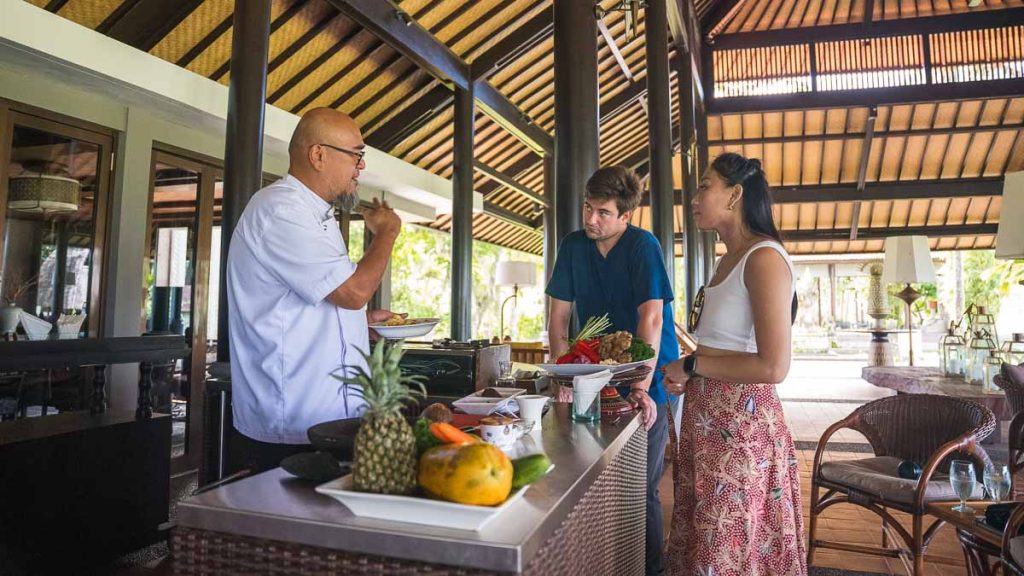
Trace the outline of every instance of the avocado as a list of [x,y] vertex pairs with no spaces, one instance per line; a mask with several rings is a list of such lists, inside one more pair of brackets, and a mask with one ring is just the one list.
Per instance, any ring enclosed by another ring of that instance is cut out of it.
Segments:
[[513,468],[513,472],[512,489],[514,490],[536,481],[548,473],[553,466],[551,462],[547,456],[543,454],[534,454],[517,459],[512,462]]

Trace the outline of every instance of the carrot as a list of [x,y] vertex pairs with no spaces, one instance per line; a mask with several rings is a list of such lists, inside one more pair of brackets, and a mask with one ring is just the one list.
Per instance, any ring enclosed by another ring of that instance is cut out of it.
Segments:
[[445,443],[474,443],[476,439],[452,425],[448,423],[432,423],[430,426],[430,432],[438,439]]

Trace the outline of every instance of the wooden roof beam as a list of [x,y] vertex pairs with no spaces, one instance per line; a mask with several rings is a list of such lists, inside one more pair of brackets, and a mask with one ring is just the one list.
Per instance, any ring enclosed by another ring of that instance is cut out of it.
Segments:
[[[984,224],[959,225],[945,226],[920,226],[871,228],[861,229],[859,240],[882,239],[891,236],[922,235],[935,238],[952,237],[990,236],[997,234],[998,224]],[[843,228],[830,229],[798,230],[780,230],[784,242],[848,241],[850,230]],[[678,243],[682,238],[682,233],[675,233],[675,239]]]
[[[418,130],[448,108],[454,100],[453,94],[447,86],[435,78],[428,89],[413,95],[412,100],[405,109],[388,119],[380,126],[372,126],[367,129],[370,135],[367,141],[370,145],[383,150],[389,150]],[[484,78],[503,67],[550,36],[553,29],[551,9],[545,9],[475,59],[470,64],[470,74],[474,81]]]
[[636,82],[632,73],[616,43],[615,39],[601,17],[597,17],[597,26],[605,42],[612,54],[624,76],[630,83]]
[[[708,141],[710,146],[736,146],[777,144],[803,142],[817,142],[851,140],[865,137],[865,132],[851,132],[849,133],[805,134],[778,136],[763,138],[745,138]],[[1024,129],[1024,123],[1009,123],[1003,124],[977,125],[900,130],[875,131],[875,137],[906,137],[940,135],[967,134],[979,132],[986,132]]]
[[865,22],[798,28],[790,28],[725,34],[715,37],[713,44],[715,50],[772,47],[785,45],[841,41],[859,39],[870,39],[897,36],[942,33],[1003,27],[1024,21],[1024,8],[1005,8],[935,16],[876,21],[867,26]]
[[487,177],[545,207],[551,206],[549,200],[542,195],[528,188],[517,181],[512,177],[502,172],[479,161],[474,161],[474,169]]
[[484,213],[492,217],[507,223],[527,230],[531,232],[536,232],[538,228],[535,222],[528,219],[520,215],[506,209],[492,202],[484,201]]
[[553,16],[551,8],[546,8],[500,41],[486,52],[470,62],[471,76],[474,80],[486,78],[520,57],[553,35]]
[[989,99],[999,97],[1019,97],[1024,95],[1024,78],[1010,79],[868,89],[810,92],[790,94],[764,95],[721,98],[710,98],[707,103],[709,114],[720,114],[837,108],[863,106],[926,103],[934,103],[940,101]]
[[[983,178],[981,179],[908,181],[900,182],[882,182],[866,183],[863,191],[859,191],[856,185],[842,184],[772,187],[772,195],[774,204],[827,203],[861,201],[882,201],[985,197],[1001,196],[1003,189],[1003,178]],[[682,202],[681,190],[675,190],[676,205]],[[645,198],[641,205],[649,205]]]
[[[389,0],[327,0],[332,6],[388,44],[439,80],[466,89],[473,81],[470,74],[470,66],[450,49]],[[486,81],[477,81],[472,88],[478,103],[485,113],[538,153],[553,154],[554,144],[553,137],[530,120],[528,116],[506,97]]]
[[427,124],[440,114],[451,108],[455,96],[449,88],[439,82],[434,81],[432,87],[424,93],[412,104],[408,106],[378,126],[368,126],[366,141],[369,145],[380,150],[389,151]]
[[140,0],[136,2],[125,2],[97,26],[97,31],[140,50],[148,52],[166,35],[202,3],[202,0]]
[[[877,118],[877,107],[872,106],[867,121],[865,133],[863,138],[858,170],[857,188],[857,192],[863,195],[865,189],[867,169],[874,133],[874,129]],[[862,203],[859,199],[854,201],[853,212],[851,221],[850,240],[856,240],[858,231]]]

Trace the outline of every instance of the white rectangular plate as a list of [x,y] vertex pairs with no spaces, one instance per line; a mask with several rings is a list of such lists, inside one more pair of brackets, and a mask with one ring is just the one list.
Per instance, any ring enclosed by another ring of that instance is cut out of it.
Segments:
[[473,394],[464,397],[452,403],[453,406],[468,414],[475,415],[487,415],[503,408],[508,408],[508,411],[517,412],[519,407],[514,403],[510,401],[515,397],[525,393],[526,389],[514,388],[495,388],[503,397],[490,397],[482,396],[482,390],[478,391]]
[[647,360],[615,365],[585,364],[539,364],[538,367],[543,370],[557,376],[577,376],[593,374],[604,370],[608,370],[614,374],[622,373],[653,361],[651,360]]
[[407,523],[472,531],[480,531],[488,523],[506,511],[522,498],[528,486],[523,487],[511,493],[504,503],[494,507],[468,505],[420,497],[376,494],[353,491],[351,487],[352,477],[350,474],[316,487],[316,491],[334,498],[341,502],[356,516],[391,521]]

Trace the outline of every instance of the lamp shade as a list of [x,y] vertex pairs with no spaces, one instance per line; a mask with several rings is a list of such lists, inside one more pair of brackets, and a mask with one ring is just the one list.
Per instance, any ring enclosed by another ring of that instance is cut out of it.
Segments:
[[927,237],[923,236],[902,236],[885,238],[885,251],[884,270],[882,280],[886,283],[911,283],[934,282],[936,279]]
[[999,259],[1024,259],[1024,204],[1024,172],[1005,174],[1001,211],[995,247],[995,257]]
[[34,213],[73,212],[79,209],[80,184],[78,180],[66,177],[43,174],[35,175],[20,175],[9,178],[8,209]]
[[520,285],[518,286],[533,285],[536,283],[536,265],[530,262],[516,261],[499,261],[497,265],[495,277],[495,283],[500,286],[505,286]]

